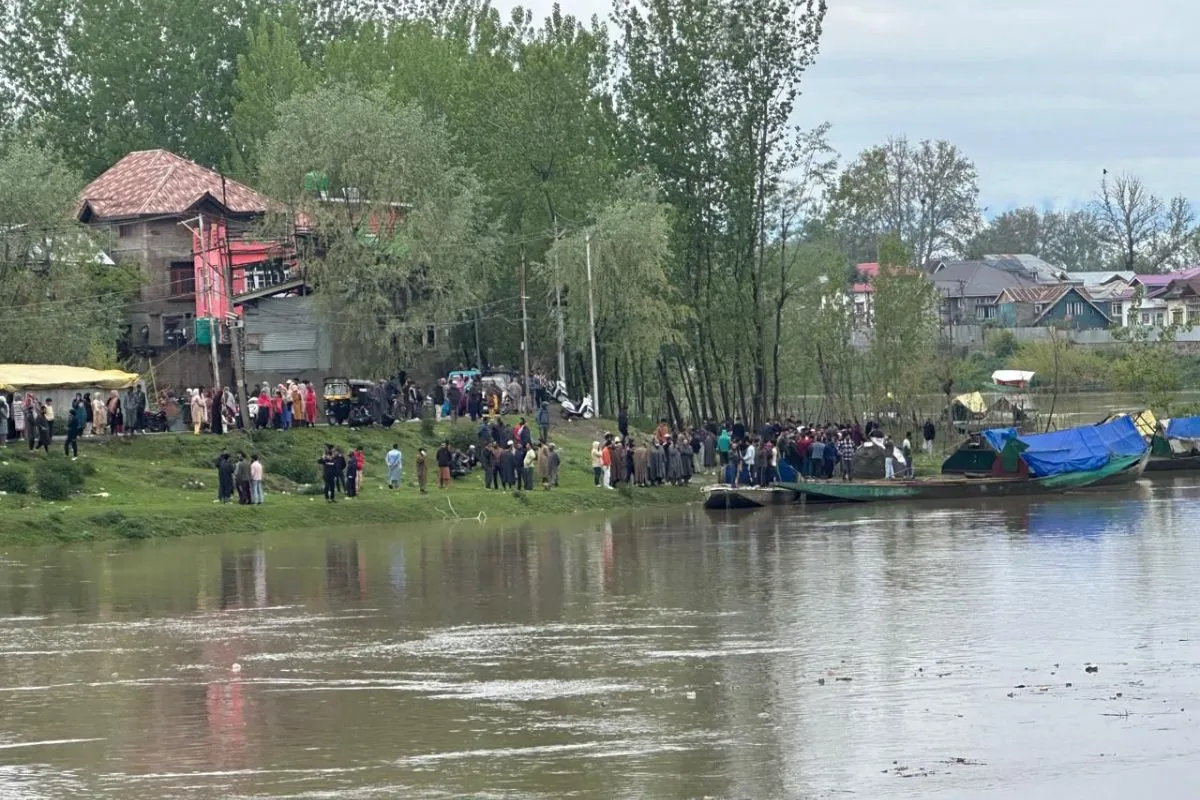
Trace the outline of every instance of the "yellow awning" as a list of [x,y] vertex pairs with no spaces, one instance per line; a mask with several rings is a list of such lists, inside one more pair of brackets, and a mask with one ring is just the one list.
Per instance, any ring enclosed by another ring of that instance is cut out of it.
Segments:
[[82,367],[54,365],[0,364],[0,390],[11,392],[60,389],[123,389],[131,387],[140,379],[139,375],[118,370],[98,370]]
[[958,396],[953,400],[958,404],[963,406],[970,412],[974,414],[985,414],[987,411],[987,406],[984,398],[980,392],[974,390],[974,392],[963,394]]
[[1156,431],[1158,423],[1155,416],[1151,410],[1147,409],[1139,413],[1130,415],[1138,430],[1141,435],[1147,438],[1153,437]]

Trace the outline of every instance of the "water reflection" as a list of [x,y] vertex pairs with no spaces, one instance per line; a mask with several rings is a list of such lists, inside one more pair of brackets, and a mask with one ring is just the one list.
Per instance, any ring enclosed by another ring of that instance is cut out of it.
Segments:
[[[21,769],[0,771],[0,797],[62,796],[71,793],[128,798],[439,796],[822,797],[847,792],[874,797],[952,796],[1000,785],[1016,794],[1086,774],[1191,754],[1200,732],[1187,709],[1197,706],[1194,579],[1200,552],[1190,521],[1200,507],[1200,482],[1182,479],[1097,495],[942,507],[898,506],[712,515],[699,510],[547,524],[228,537],[8,553],[0,562],[0,757]],[[1102,724],[1111,709],[1131,711],[1115,725]]]

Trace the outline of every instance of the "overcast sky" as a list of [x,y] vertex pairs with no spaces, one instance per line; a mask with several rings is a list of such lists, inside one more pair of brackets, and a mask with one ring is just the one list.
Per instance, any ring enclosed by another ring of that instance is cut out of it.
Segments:
[[[950,139],[977,163],[982,202],[991,214],[1018,205],[1072,207],[1090,200],[1103,169],[1136,172],[1155,193],[1200,198],[1194,179],[1200,166],[1200,105],[1197,101],[1200,54],[1194,40],[1200,5],[1180,0],[830,0],[820,54],[806,81],[797,121],[808,126],[827,120],[832,124],[832,141],[844,159],[893,135]],[[608,15],[608,0],[564,0],[563,10],[578,16]],[[550,9],[552,0],[524,3],[540,14]]]

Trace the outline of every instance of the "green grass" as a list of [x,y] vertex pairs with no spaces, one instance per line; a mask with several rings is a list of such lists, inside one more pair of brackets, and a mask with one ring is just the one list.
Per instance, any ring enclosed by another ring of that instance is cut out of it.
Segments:
[[[550,435],[562,454],[559,489],[519,494],[485,490],[479,470],[454,482],[450,490],[438,491],[433,456],[442,439],[473,443],[476,426],[465,421],[457,425],[439,424],[431,431],[418,424],[399,423],[390,430],[329,428],[221,436],[173,434],[129,438],[81,440],[79,460],[72,465],[57,442],[48,456],[13,445],[0,450],[0,470],[26,476],[27,492],[10,492],[0,498],[0,543],[158,537],[195,534],[341,527],[359,524],[405,523],[485,516],[494,519],[685,503],[700,499],[696,486],[607,491],[592,487],[589,446],[602,430],[615,430],[615,424],[597,420],[553,427]],[[365,480],[360,497],[328,505],[319,489],[296,483],[297,478],[309,478],[326,441],[344,448],[362,445],[366,457]],[[266,502],[260,507],[216,504],[217,475],[213,463],[221,451],[259,453],[265,466]],[[404,452],[404,484],[400,490],[387,490],[384,456],[394,441]],[[417,493],[414,460],[419,446],[425,446],[429,455],[431,485],[426,496]],[[39,494],[38,480],[73,486],[68,500],[42,500]],[[10,478],[15,487],[23,481]]]

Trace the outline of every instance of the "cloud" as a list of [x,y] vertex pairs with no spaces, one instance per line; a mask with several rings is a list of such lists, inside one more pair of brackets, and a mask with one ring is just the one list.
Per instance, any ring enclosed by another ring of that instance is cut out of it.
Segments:
[[[951,140],[977,163],[983,204],[994,210],[1025,204],[1073,207],[1091,198],[1102,170],[1136,172],[1156,194],[1198,196],[1192,179],[1199,161],[1191,156],[1200,137],[1200,107],[1191,101],[1200,71],[1200,48],[1195,48],[1193,32],[1200,21],[1200,5],[1173,0],[1002,0],[830,0],[820,54],[806,78],[796,121],[809,126],[829,120],[833,144],[846,158],[893,135]],[[609,5],[601,0],[563,3],[564,11],[581,16],[608,15]],[[549,0],[529,4],[539,18],[551,8]]]

